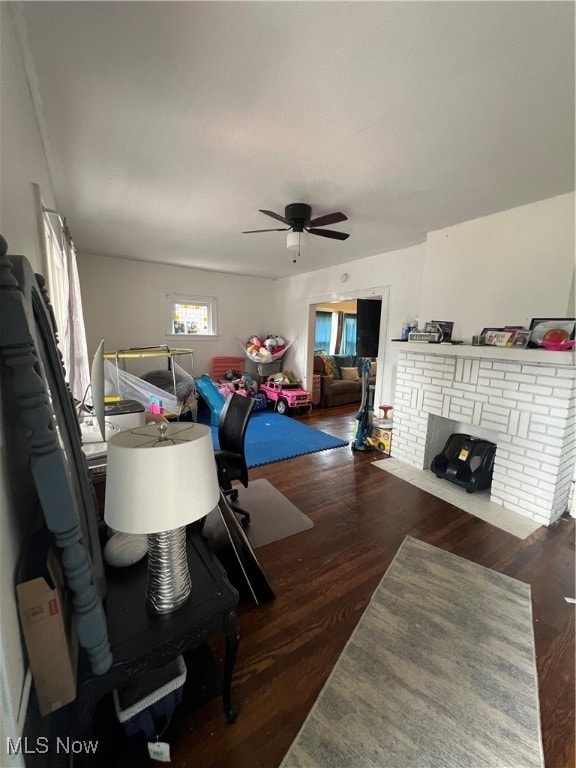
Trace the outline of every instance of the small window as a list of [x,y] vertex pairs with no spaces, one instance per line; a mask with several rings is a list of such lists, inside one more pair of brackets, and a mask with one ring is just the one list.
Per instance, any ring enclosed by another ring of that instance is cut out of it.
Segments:
[[175,294],[167,294],[169,309],[169,324],[167,335],[180,337],[213,338],[217,336],[217,300],[213,297],[204,297]]

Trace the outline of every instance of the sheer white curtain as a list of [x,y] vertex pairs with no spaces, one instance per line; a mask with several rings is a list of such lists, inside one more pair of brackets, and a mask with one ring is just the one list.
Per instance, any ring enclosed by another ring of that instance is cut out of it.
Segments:
[[62,242],[64,258],[68,279],[68,297],[66,330],[63,331],[62,348],[70,388],[75,399],[81,401],[85,394],[90,382],[90,376],[86,337],[76,255],[74,244],[65,220],[62,227]]

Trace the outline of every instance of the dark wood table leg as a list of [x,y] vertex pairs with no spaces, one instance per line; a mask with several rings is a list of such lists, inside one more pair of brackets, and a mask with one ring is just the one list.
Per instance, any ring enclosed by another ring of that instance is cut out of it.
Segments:
[[226,717],[229,723],[234,723],[238,713],[236,707],[232,706],[231,695],[231,688],[232,678],[236,660],[240,636],[239,629],[239,625],[235,611],[229,611],[224,617],[224,630],[226,638],[226,650],[224,664],[223,687],[222,693],[223,697],[223,705]]

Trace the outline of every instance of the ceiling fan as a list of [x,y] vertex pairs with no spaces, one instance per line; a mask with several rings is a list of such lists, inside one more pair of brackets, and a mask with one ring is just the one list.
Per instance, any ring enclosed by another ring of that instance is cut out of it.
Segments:
[[[350,237],[348,233],[333,230],[317,229],[322,226],[338,223],[348,219],[341,211],[311,219],[312,211],[311,206],[303,203],[294,203],[286,206],[284,217],[269,210],[260,210],[260,212],[288,225],[288,227],[246,231],[242,233],[255,233],[271,231],[292,231],[288,238],[288,248],[294,247],[291,243],[292,233],[301,233],[305,231],[311,234],[333,239],[344,240]],[[298,242],[298,237],[296,237],[294,243]]]

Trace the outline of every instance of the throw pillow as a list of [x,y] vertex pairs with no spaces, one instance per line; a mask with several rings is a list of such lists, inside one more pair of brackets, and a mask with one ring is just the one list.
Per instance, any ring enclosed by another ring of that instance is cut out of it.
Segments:
[[329,355],[323,355],[324,364],[325,370],[325,374],[331,379],[340,379],[341,377],[340,370],[333,356]]
[[343,380],[354,381],[359,381],[360,379],[357,368],[355,367],[344,367],[340,369]]

